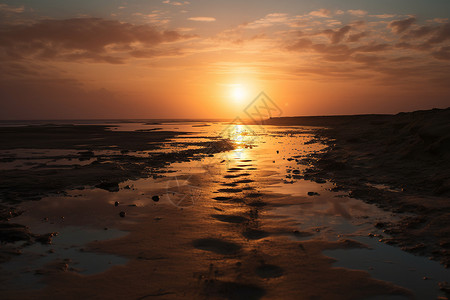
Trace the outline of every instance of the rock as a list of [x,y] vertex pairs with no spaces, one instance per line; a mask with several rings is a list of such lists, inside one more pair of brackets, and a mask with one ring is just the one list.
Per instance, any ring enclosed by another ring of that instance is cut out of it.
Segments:
[[158,202],[160,199],[160,197],[156,195],[152,197],[152,199],[154,202]]
[[307,193],[309,197],[310,196],[320,195],[316,192],[309,192]]
[[123,188],[126,189],[130,189],[132,188],[128,185],[127,185]]
[[114,205],[115,207],[119,206],[119,202],[117,201],[115,201]]
[[79,158],[80,161],[83,161],[91,159],[95,155],[93,151],[82,151],[77,153],[80,155]]
[[294,174],[300,174],[300,170],[296,169],[291,172]]
[[90,150],[86,151],[81,151],[77,153],[81,156],[94,156],[94,152]]
[[386,224],[381,222],[377,222],[375,225],[375,227],[380,228],[384,228]]
[[50,245],[52,242],[53,237],[58,235],[58,232],[51,232],[46,234],[38,235],[35,237],[35,241],[45,245],[45,244]]
[[444,291],[446,293],[450,294],[450,284],[447,282],[439,282],[439,286],[440,290]]
[[5,243],[11,243],[19,241],[30,241],[32,236],[32,235],[28,228],[25,226],[18,224],[4,223],[0,223],[0,242]]
[[103,182],[99,184],[95,186],[95,187],[106,190],[110,192],[118,192],[119,190],[119,186],[117,182]]
[[126,214],[124,211],[121,211],[119,214],[120,217],[124,218]]

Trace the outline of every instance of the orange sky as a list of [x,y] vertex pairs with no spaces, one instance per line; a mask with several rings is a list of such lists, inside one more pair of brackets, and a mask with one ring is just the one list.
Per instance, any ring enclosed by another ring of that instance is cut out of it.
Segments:
[[321,6],[303,5],[293,1],[263,2],[257,10],[248,5],[241,11],[237,1],[233,10],[224,7],[184,1],[163,1],[144,4],[140,1],[113,1],[103,6],[83,4],[52,7],[49,0],[34,8],[32,1],[0,1],[0,98],[0,119],[143,118],[234,118],[263,90],[278,104],[285,116],[300,115],[373,113],[388,113],[450,106],[450,22],[439,13],[439,6],[428,12],[418,6],[410,9],[390,6],[364,7],[349,6],[351,1],[344,1],[342,7],[319,1]]

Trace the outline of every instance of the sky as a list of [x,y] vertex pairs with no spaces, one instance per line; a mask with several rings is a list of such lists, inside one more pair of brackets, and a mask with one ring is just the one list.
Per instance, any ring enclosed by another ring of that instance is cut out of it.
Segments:
[[338,1],[327,0],[303,1],[295,0],[259,1],[175,0],[96,0],[61,1],[57,0],[0,0],[0,119],[197,118],[233,118],[239,116],[260,92],[264,91],[280,109],[283,116],[386,113],[450,107],[450,0],[350,0]]

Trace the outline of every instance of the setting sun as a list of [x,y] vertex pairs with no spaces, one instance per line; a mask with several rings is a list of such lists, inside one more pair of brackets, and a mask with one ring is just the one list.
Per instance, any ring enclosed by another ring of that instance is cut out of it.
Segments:
[[247,94],[247,92],[245,88],[240,84],[235,84],[231,86],[231,97],[233,101],[237,103],[241,103],[246,98]]

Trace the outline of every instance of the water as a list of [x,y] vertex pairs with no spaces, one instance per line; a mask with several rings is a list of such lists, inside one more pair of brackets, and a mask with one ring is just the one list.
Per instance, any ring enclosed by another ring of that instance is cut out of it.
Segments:
[[1,265],[1,269],[11,274],[8,279],[1,283],[10,288],[20,288],[25,286],[28,288],[41,288],[46,285],[41,281],[42,275],[53,270],[45,268],[52,263],[61,263],[57,267],[59,272],[63,268],[84,275],[90,275],[104,272],[114,265],[121,265],[126,263],[129,259],[115,255],[97,253],[93,252],[85,251],[83,247],[93,241],[100,241],[122,237],[128,233],[114,229],[102,230],[83,227],[68,226],[60,228],[58,235],[53,238],[51,245],[44,245],[39,243],[23,248],[22,254],[7,262]]
[[[307,166],[301,163],[303,159],[314,159],[311,155],[325,150],[325,146],[315,141],[311,128],[299,127],[253,126],[233,125],[217,122],[209,122],[204,127],[205,122],[180,122],[156,124],[139,122],[118,124],[110,130],[165,130],[191,132],[190,136],[182,136],[169,141],[160,150],[132,152],[126,154],[144,157],[156,152],[171,152],[199,147],[196,143],[207,141],[219,135],[231,139],[237,149],[224,153],[217,153],[198,161],[174,163],[168,167],[166,177],[157,179],[141,179],[122,183],[121,188],[127,185],[133,187],[129,190],[122,189],[117,193],[110,193],[96,189],[72,192],[66,197],[53,198],[38,202],[46,209],[41,210],[30,203],[29,211],[16,220],[29,225],[33,232],[48,232],[53,230],[52,224],[41,223],[42,216],[49,213],[53,221],[65,211],[71,211],[65,222],[57,222],[59,235],[55,237],[51,246],[35,244],[25,248],[23,254],[2,265],[2,269],[12,273],[12,280],[17,286],[40,287],[40,276],[34,272],[52,261],[68,259],[69,268],[83,275],[93,274],[105,271],[114,265],[126,264],[127,258],[114,255],[82,251],[90,242],[123,237],[128,233],[117,229],[125,222],[139,222],[139,218],[148,217],[139,209],[152,207],[151,195],[162,194],[161,203],[177,209],[197,204],[190,199],[195,197],[196,192],[202,193],[201,187],[190,181],[192,174],[211,174],[211,178],[218,173],[233,175],[232,168],[249,170],[249,180],[255,180],[260,192],[269,195],[276,195],[286,203],[267,212],[267,218],[284,217],[296,222],[299,231],[312,232],[312,236],[290,237],[300,241],[312,239],[334,241],[344,238],[353,239],[368,245],[371,249],[349,249],[327,250],[323,254],[337,259],[333,266],[366,271],[374,278],[393,283],[411,290],[420,299],[431,299],[441,295],[437,284],[441,281],[450,281],[450,272],[437,262],[407,253],[398,248],[378,242],[378,238],[369,238],[368,233],[387,235],[373,228],[374,222],[386,220],[395,220],[397,216],[356,199],[350,198],[343,192],[332,192],[333,184],[329,182],[319,183],[299,179],[296,175],[301,174]],[[20,150],[16,156],[35,156],[43,160],[52,155],[74,154],[69,150]],[[117,211],[112,207],[115,200],[130,206],[127,211],[130,217],[125,220],[117,219]],[[94,153],[107,156],[120,155],[119,151],[112,149]],[[81,203],[89,203],[89,210],[96,213],[87,217],[85,210],[79,209]],[[385,299],[401,299],[401,297],[382,298]],[[64,161],[68,165],[78,162]],[[59,164],[58,160],[46,163]],[[317,193],[308,197],[309,192]],[[105,223],[109,230],[104,230]]]
[[325,255],[335,258],[337,262],[333,264],[334,266],[367,271],[374,278],[391,282],[397,285],[405,287],[411,290],[418,299],[435,299],[439,296],[445,296],[437,287],[439,282],[448,281],[450,277],[449,270],[445,269],[442,265],[425,257],[419,256],[404,252],[400,248],[378,242],[376,238],[372,238],[359,236],[354,239],[370,246],[372,249],[348,249],[328,250],[324,251]]

